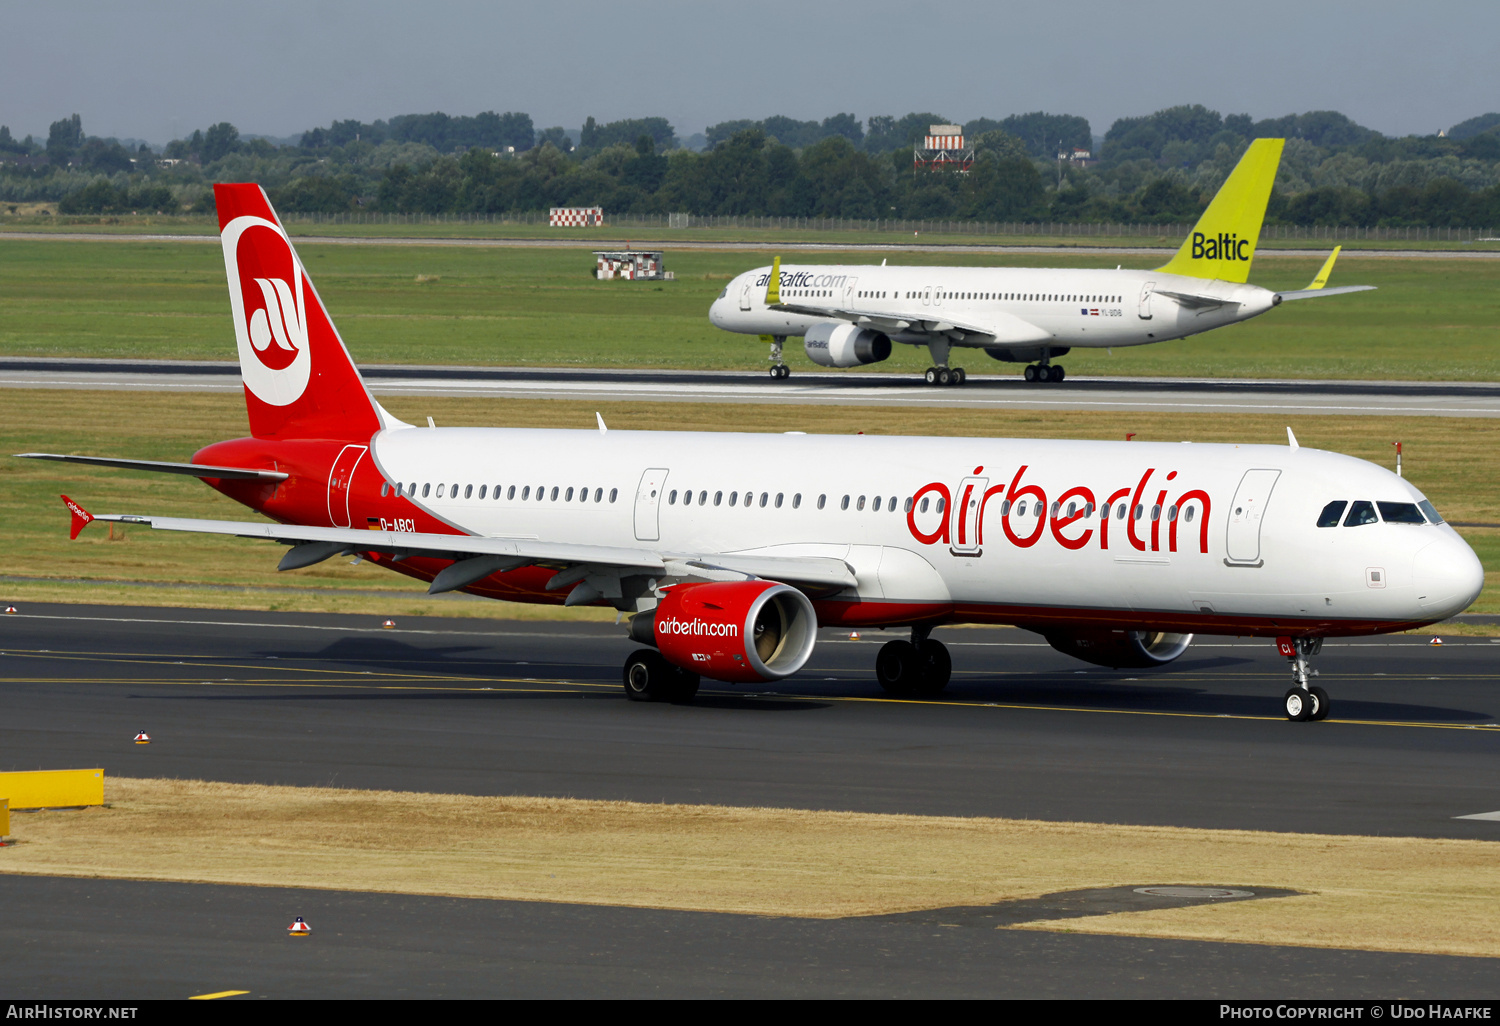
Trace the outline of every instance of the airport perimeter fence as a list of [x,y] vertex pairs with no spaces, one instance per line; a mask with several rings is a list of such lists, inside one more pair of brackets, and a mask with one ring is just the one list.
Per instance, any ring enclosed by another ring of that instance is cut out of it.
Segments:
[[[737,215],[643,214],[615,214],[606,213],[603,228],[729,229],[818,231],[988,236],[1185,238],[1193,224],[1024,222],[786,217]],[[1264,225],[1260,240],[1395,241],[1495,241],[1500,238],[1500,228],[1408,226],[1399,227]],[[284,222],[298,224],[441,225],[476,224],[548,226],[549,212],[407,214],[366,212],[282,214]],[[576,232],[577,228],[557,228],[558,233]]]

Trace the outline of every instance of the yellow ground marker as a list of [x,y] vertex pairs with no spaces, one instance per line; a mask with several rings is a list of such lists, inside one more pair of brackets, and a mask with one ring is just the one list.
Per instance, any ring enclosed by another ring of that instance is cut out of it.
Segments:
[[104,770],[100,768],[83,769],[7,772],[0,773],[0,795],[8,796],[10,809],[54,808],[103,805]]
[[250,992],[246,990],[227,990],[218,992],[190,996],[188,1000],[212,1000],[248,994]]

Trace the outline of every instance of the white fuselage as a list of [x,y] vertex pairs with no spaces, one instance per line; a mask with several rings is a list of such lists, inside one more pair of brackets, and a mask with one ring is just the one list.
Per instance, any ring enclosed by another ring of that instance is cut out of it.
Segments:
[[660,553],[728,553],[835,557],[852,566],[859,584],[819,605],[824,621],[872,624],[955,621],[1146,626],[1210,633],[1358,633],[1447,618],[1473,602],[1484,580],[1480,564],[1467,544],[1445,523],[1376,523],[1318,528],[1319,511],[1338,500],[1413,504],[1424,500],[1408,482],[1366,461],[1323,451],[1280,446],[658,432],[403,428],[379,432],[371,448],[378,470],[412,502],[466,534],[649,548]]
[[[855,310],[876,315],[871,323],[897,342],[926,345],[943,324],[973,327],[983,333],[947,332],[952,346],[996,348],[1037,346],[1102,348],[1138,345],[1179,338],[1258,316],[1275,306],[1276,293],[1257,286],[1138,270],[826,265],[782,265],[781,303],[828,311],[828,315],[774,310],[765,303],[770,267],[759,267],[735,277],[710,308],[710,320],[721,329],[752,335],[799,336],[839,311]],[[1193,306],[1162,292],[1216,298],[1223,304]],[[923,326],[916,331],[886,328],[882,316]]]

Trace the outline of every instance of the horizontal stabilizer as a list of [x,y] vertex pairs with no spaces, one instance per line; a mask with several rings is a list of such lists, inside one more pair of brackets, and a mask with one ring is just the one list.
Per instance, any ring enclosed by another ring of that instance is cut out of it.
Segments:
[[184,463],[42,453],[14,454],[18,458],[42,459],[131,470],[178,474],[188,476],[226,480],[259,480],[271,482],[286,480],[290,475],[282,472]]
[[1372,286],[1354,285],[1356,286],[1324,287],[1276,293],[1276,302],[1316,298],[1349,293],[1375,290],[1378,287]]

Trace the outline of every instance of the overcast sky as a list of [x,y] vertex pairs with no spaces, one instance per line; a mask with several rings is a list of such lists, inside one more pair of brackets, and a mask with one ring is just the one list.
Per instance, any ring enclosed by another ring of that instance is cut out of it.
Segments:
[[1160,0],[1009,3],[977,0],[846,3],[783,0],[515,3],[269,0],[233,5],[208,1],[122,3],[0,0],[0,124],[45,138],[50,122],[77,111],[87,134],[142,138],[157,144],[225,119],[244,132],[286,136],[345,117],[368,121],[401,113],[523,111],[540,127],[656,115],[668,117],[683,138],[717,121],[779,114],[817,120],[845,110],[860,117],[930,110],[958,121],[1038,110],[1084,115],[1101,136],[1115,119],[1188,102],[1261,118],[1331,108],[1386,134],[1427,134],[1500,106],[1500,1],[1270,0],[1238,4]]

